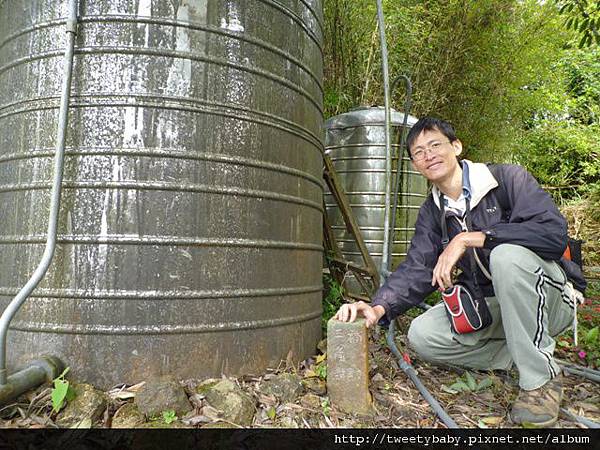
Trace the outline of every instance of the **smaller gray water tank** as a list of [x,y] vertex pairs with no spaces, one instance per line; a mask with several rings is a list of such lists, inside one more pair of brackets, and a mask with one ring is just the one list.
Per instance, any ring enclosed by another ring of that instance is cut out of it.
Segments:
[[[385,143],[385,111],[383,107],[364,107],[330,118],[326,123],[325,149],[332,161],[353,211],[370,254],[378,267],[381,263],[384,231],[386,154]],[[428,181],[412,168],[408,157],[404,151],[400,173],[402,177],[401,192],[396,220],[395,237],[392,254],[392,269],[396,267],[405,257],[413,234],[418,210],[428,194]],[[354,240],[346,230],[339,208],[330,192],[325,192],[326,207],[335,236],[346,259],[353,262],[362,263],[360,252]],[[392,109],[391,124],[392,122],[391,140],[394,151],[399,149],[404,115]],[[416,123],[417,118],[409,115],[407,124],[409,128]],[[393,177],[397,172],[397,167],[393,164]]]

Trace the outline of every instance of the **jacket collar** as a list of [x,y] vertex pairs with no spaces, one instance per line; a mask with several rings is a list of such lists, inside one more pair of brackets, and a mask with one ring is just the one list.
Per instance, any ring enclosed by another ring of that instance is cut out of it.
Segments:
[[[486,164],[480,163],[474,163],[469,160],[463,159],[461,163],[467,166],[470,191],[470,206],[472,210],[487,194],[491,190],[498,186],[498,181],[494,178]],[[440,208],[439,201],[440,190],[434,185],[432,189],[433,199],[438,209]],[[463,188],[465,183],[463,180]]]

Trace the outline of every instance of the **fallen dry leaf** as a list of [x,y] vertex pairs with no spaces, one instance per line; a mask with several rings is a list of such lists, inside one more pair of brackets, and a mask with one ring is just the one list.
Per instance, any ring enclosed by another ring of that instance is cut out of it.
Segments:
[[596,412],[594,413],[600,412],[600,407],[597,405],[585,402],[578,402],[573,406],[575,406],[584,410],[584,411],[591,412]]
[[126,400],[131,398],[135,398],[136,394],[135,392],[131,392],[127,390],[122,390],[124,391],[113,392],[109,392],[108,394],[111,399],[118,400]]
[[499,425],[504,419],[503,417],[493,416],[488,416],[490,417],[485,417],[481,418],[481,421],[486,424],[489,425]]

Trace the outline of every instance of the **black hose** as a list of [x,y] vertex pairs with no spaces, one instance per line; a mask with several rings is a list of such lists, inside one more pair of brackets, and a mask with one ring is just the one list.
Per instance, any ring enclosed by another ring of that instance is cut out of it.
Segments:
[[[395,237],[395,233],[399,195],[401,190],[403,169],[403,154],[406,142],[408,131],[407,124],[411,106],[412,92],[412,84],[408,76],[401,74],[394,79],[391,85],[390,92],[390,99],[392,96],[400,80],[404,80],[406,87],[406,94],[403,113],[404,115],[401,130],[401,138],[400,143],[396,157],[396,176],[394,182],[394,189],[393,204],[391,216],[390,236],[388,242],[388,253],[390,257],[387,261],[387,266],[382,274],[385,279],[391,274],[391,267],[392,263],[391,256],[393,253],[393,248]],[[431,308],[431,306],[423,302],[416,306],[424,310]]]
[[[558,358],[554,358],[559,365],[565,368],[570,369],[575,369],[575,370],[589,374],[595,375],[600,377],[600,370],[597,370],[575,364],[573,364],[567,361]],[[597,381],[599,380],[595,380],[593,381]]]
[[596,382],[600,382],[600,372],[587,368],[568,365],[563,365],[562,367],[565,372],[574,375]]
[[572,413],[564,408],[560,408],[561,412],[572,420],[580,423],[588,427],[589,428],[599,429],[600,427],[600,423],[595,422],[590,420],[586,418]]
[[412,84],[409,78],[405,75],[400,75],[394,79],[391,86],[390,97],[392,97],[395,89],[400,80],[404,80],[406,85],[406,95],[404,107],[404,115],[402,127],[400,146],[398,149],[396,168],[396,176],[394,186],[394,197],[391,218],[390,237],[388,243],[388,252],[390,256],[386,268],[388,272],[391,270],[391,257],[393,249],[395,234],[396,218],[399,194],[401,187],[403,163],[402,165],[404,148],[406,144],[408,116],[411,108],[412,88]]
[[404,372],[413,382],[421,394],[430,405],[443,423],[449,428],[459,428],[456,422],[450,417],[422,383],[418,377],[416,372],[412,365],[405,361],[402,355],[396,346],[394,339],[395,327],[395,321],[391,321],[387,334],[387,343],[392,352],[398,359],[400,367]]

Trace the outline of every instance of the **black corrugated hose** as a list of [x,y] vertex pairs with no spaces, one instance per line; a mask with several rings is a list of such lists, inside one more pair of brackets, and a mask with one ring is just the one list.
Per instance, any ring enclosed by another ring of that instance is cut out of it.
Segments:
[[459,428],[456,422],[451,418],[437,401],[426,388],[418,377],[414,367],[406,361],[404,359],[397,347],[394,340],[395,328],[395,321],[391,321],[387,334],[387,343],[392,352],[398,359],[400,367],[404,372],[413,382],[421,394],[430,405],[443,423],[449,428]]

